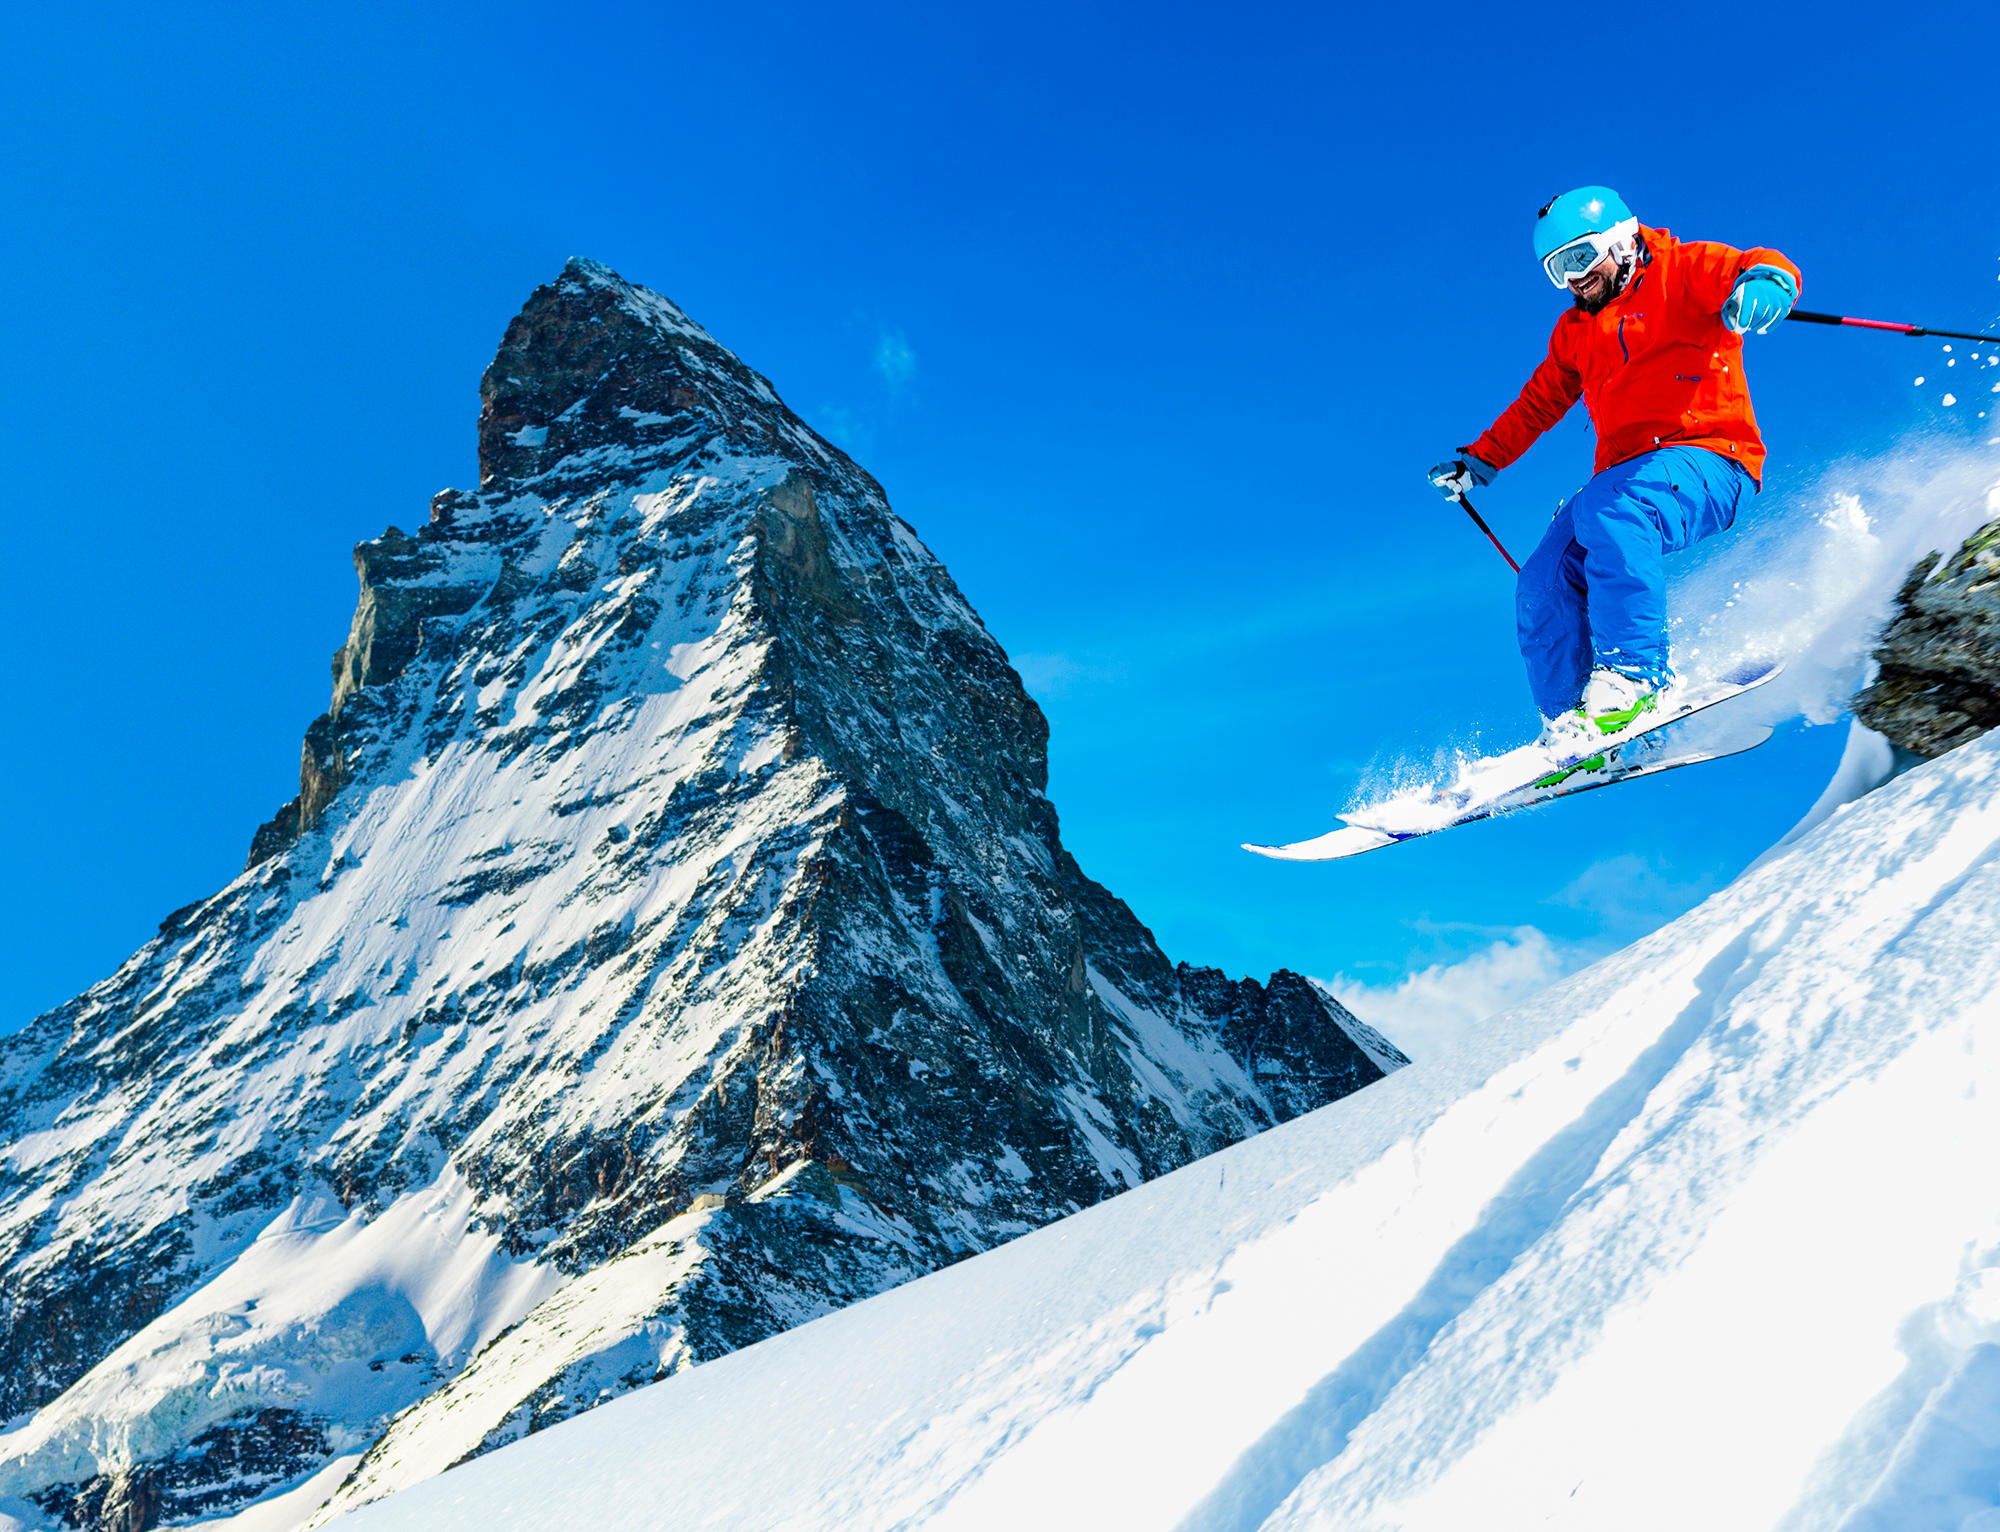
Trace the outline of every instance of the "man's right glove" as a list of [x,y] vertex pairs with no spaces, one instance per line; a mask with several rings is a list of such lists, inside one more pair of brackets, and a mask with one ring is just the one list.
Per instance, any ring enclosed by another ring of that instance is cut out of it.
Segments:
[[1721,311],[1721,317],[1728,328],[1738,333],[1766,333],[1788,315],[1798,295],[1797,283],[1788,271],[1769,265],[1757,265],[1745,270],[1738,278]]
[[1500,471],[1468,452],[1461,451],[1458,457],[1434,465],[1428,472],[1428,478],[1447,499],[1461,500],[1470,488],[1488,486]]

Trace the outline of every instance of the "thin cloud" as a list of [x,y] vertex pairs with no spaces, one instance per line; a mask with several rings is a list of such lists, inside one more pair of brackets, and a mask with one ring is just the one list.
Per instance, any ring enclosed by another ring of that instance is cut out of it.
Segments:
[[877,438],[872,423],[856,412],[840,405],[828,403],[820,405],[812,414],[820,434],[857,460],[863,460],[872,454]]
[[1091,683],[1119,679],[1123,673],[1116,668],[1082,663],[1063,653],[1022,653],[1011,657],[1011,661],[1025,688],[1036,698],[1045,700],[1065,696],[1079,686]]
[[1322,983],[1363,1021],[1383,1033],[1415,1061],[1448,1054],[1485,1019],[1520,1002],[1581,966],[1589,957],[1582,949],[1556,942],[1536,927],[1524,926],[1458,962],[1431,965],[1386,985],[1370,985],[1338,974]]
[[1723,880],[1711,873],[1690,878],[1674,876],[1646,855],[1622,852],[1592,864],[1549,900],[1552,904],[1592,914],[1602,934],[1628,940],[1647,934],[1688,911],[1717,889]]
[[879,332],[874,357],[875,368],[893,394],[907,387],[914,379],[917,365],[914,351],[901,331],[885,328]]

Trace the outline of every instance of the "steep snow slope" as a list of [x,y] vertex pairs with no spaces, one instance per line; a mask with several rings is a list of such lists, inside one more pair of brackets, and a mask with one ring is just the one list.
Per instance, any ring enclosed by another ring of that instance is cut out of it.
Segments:
[[1456,1055],[1419,1061],[1373,1088],[971,1261],[651,1388],[352,1515],[353,1532],[430,1532],[438,1526],[974,1528],[1437,1528],[1984,1530],[2000,1525],[2000,926],[2000,737],[1987,736],[1849,803],[1688,916],[1489,1024]]

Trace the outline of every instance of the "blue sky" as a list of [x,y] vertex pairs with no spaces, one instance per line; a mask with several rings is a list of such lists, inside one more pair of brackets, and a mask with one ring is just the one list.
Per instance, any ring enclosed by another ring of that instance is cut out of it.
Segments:
[[[1564,186],[1604,181],[1679,235],[1777,245],[1805,269],[1807,306],[1970,329],[1996,319],[2000,249],[1985,85],[1953,63],[1994,58],[2000,18],[1990,5],[1825,8],[1796,30],[1777,12],[1704,16],[1480,7],[702,6],[16,7],[0,57],[7,193],[6,594],[16,660],[0,786],[14,823],[0,850],[10,960],[0,967],[0,1029],[106,975],[167,913],[233,877],[255,826],[295,791],[299,744],[353,607],[352,544],[422,517],[433,491],[473,483],[477,380],[511,314],[574,253],[670,295],[867,465],[956,576],[1051,715],[1054,796],[1071,850],[1154,929],[1170,956],[1260,975],[1280,965],[1375,985],[1531,938],[1570,956],[1628,939],[1721,885],[1810,804],[1840,751],[1839,728],[1793,726],[1757,755],[1341,865],[1271,866],[1235,845],[1326,830],[1362,772],[1469,733],[1504,742],[1533,727],[1512,644],[1507,571],[1420,475],[1491,420],[1535,363],[1559,302],[1528,254],[1533,208]],[[1795,327],[1752,343],[1750,371],[1772,456],[1759,517],[1808,517],[1827,465],[1990,435],[1969,405],[1941,405],[1935,343]],[[1484,509],[1518,552],[1588,470],[1590,437],[1572,420],[1488,491]]]

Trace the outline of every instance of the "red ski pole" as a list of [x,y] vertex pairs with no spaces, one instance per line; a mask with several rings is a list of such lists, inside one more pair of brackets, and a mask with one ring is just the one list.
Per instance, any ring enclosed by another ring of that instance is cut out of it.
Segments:
[[1459,494],[1454,497],[1505,560],[1511,569],[1518,575],[1520,571],[1519,566],[1501,543],[1492,530],[1464,495]]
[[1793,309],[1787,317],[1792,320],[1820,324],[1856,327],[1904,334],[1913,338],[1932,336],[1982,342],[2000,346],[2000,336],[1928,328],[1910,324],[1834,315]]

